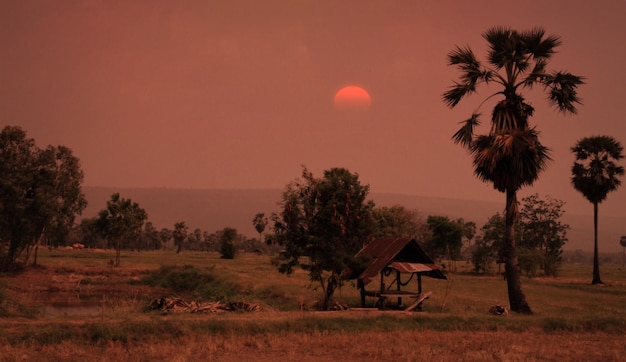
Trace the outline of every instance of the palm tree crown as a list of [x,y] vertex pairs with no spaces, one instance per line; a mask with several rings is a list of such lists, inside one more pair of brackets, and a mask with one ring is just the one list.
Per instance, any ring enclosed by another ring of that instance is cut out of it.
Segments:
[[594,136],[581,139],[576,144],[571,150],[576,155],[576,160],[572,168],[572,183],[575,189],[583,194],[586,199],[592,203],[599,203],[605,200],[608,193],[615,190],[621,185],[621,180],[617,177],[624,175],[624,167],[618,165],[614,162],[623,158],[623,148],[620,143],[611,137],[607,136]]
[[538,28],[523,32],[519,32],[503,27],[495,27],[486,31],[483,36],[488,43],[487,66],[483,66],[469,47],[458,47],[448,54],[449,65],[457,67],[461,72],[460,78],[443,96],[444,103],[453,108],[465,97],[475,93],[478,85],[494,83],[500,86],[498,91],[488,96],[485,100],[498,96],[502,97],[495,106],[492,113],[489,135],[475,136],[475,130],[480,124],[479,120],[480,114],[476,111],[463,124],[453,137],[454,141],[467,148],[473,156],[475,172],[479,179],[493,182],[495,188],[502,192],[506,190],[516,190],[523,186],[533,184],[550,159],[548,148],[542,146],[538,139],[538,132],[529,126],[528,119],[534,114],[534,108],[527,102],[521,93],[521,89],[530,89],[537,84],[541,85],[548,94],[548,101],[561,112],[577,113],[576,104],[582,103],[577,94],[577,86],[583,83],[583,78],[564,72],[547,72],[546,67],[548,62],[561,42],[557,36],[546,36],[544,29]]

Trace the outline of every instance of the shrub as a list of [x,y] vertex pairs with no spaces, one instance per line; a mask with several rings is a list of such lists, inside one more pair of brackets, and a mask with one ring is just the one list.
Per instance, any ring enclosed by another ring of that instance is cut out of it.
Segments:
[[234,282],[224,279],[217,278],[212,272],[214,267],[212,267],[201,270],[191,265],[183,266],[164,266],[150,274],[141,281],[145,285],[156,286],[170,289],[178,293],[188,293],[203,298],[214,300],[227,300],[241,292],[241,286]]

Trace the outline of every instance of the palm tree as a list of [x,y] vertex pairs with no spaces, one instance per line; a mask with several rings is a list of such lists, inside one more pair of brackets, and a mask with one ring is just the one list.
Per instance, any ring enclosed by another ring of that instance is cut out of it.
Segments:
[[615,161],[623,158],[623,148],[620,143],[611,137],[607,136],[594,136],[581,139],[576,144],[571,150],[576,156],[576,160],[573,165],[572,170],[572,183],[575,189],[584,195],[584,197],[594,205],[594,263],[592,284],[604,284],[601,280],[599,271],[598,248],[598,204],[605,200],[608,193],[615,190],[620,186],[621,182],[618,176],[624,175],[624,167],[616,165]]
[[[546,36],[544,30],[540,28],[520,32],[503,27],[492,27],[482,35],[489,47],[485,66],[480,62],[469,47],[458,47],[448,54],[449,65],[454,66],[461,72],[460,80],[443,94],[443,101],[452,109],[464,98],[476,92],[477,85],[483,83],[487,85],[495,83],[499,89],[484,100],[470,118],[463,122],[461,128],[453,137],[454,142],[468,149],[473,159],[474,173],[480,180],[493,183],[495,189],[506,194],[506,206],[505,210],[506,230],[502,254],[504,259],[510,307],[513,312],[532,313],[522,290],[515,247],[514,224],[518,214],[517,203],[517,192],[521,187],[531,185],[550,161],[549,150],[539,142],[539,133],[527,123],[535,110],[525,99],[520,91],[532,89],[533,85],[541,85],[548,94],[548,101],[560,111],[566,113],[576,113],[576,104],[580,103],[576,87],[584,83],[582,77],[563,72],[546,72],[546,65],[561,42],[557,36]],[[476,135],[480,117],[479,108],[492,97],[500,97],[492,111],[490,132],[484,135]]]

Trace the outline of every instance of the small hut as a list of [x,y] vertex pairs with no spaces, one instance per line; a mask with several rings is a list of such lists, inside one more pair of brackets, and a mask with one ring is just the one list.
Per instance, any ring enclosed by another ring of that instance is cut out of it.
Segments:
[[[376,298],[375,305],[382,309],[387,298],[398,298],[398,307],[402,307],[402,298],[412,298],[413,302],[406,310],[411,310],[417,308],[421,309],[421,303],[431,294],[422,292],[422,276],[440,279],[447,279],[443,272],[425,252],[420,246],[416,239],[408,238],[381,238],[373,241],[361,249],[356,257],[366,256],[370,261],[368,266],[358,277],[358,287],[361,292],[361,303],[364,308],[367,296]],[[380,280],[380,285],[374,289],[367,290],[366,286],[376,280]],[[410,286],[412,279],[416,279],[415,289],[411,290]],[[385,277],[393,279],[385,286]]]

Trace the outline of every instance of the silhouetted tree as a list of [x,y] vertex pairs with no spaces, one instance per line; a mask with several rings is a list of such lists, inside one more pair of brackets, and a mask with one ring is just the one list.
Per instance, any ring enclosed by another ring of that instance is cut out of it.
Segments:
[[257,213],[252,221],[256,231],[259,233],[259,241],[263,243],[262,236],[262,235],[268,223],[268,218],[264,216],[266,215],[263,213]]
[[120,262],[121,250],[123,243],[129,245],[133,239],[140,238],[140,234],[144,223],[147,219],[147,214],[144,209],[140,207],[138,203],[134,202],[130,199],[121,198],[119,193],[114,193],[111,198],[107,203],[107,207],[98,214],[98,227],[102,234],[109,239],[114,241],[116,250],[115,266],[119,268]]
[[610,136],[595,136],[580,139],[571,150],[576,156],[572,169],[572,183],[575,189],[594,205],[594,260],[592,284],[602,284],[599,268],[598,249],[598,204],[605,200],[609,192],[616,190],[621,184],[619,177],[624,175],[624,167],[616,165],[616,161],[623,158],[623,148],[620,143]]
[[537,265],[541,267],[545,276],[555,276],[562,259],[561,257],[563,245],[567,242],[567,232],[570,228],[568,224],[564,224],[560,220],[564,213],[563,207],[565,203],[561,200],[555,199],[549,196],[544,199],[540,199],[539,195],[535,194],[522,199],[523,208],[520,213],[521,236],[518,243],[521,246],[533,251],[526,254],[534,257],[538,256],[536,262],[528,265]]
[[36,251],[39,244],[46,239],[58,244],[60,240],[66,238],[74,222],[74,218],[86,207],[86,201],[81,190],[83,174],[78,160],[69,148],[62,146],[49,146],[45,149],[37,148],[34,140],[26,137],[26,132],[19,127],[7,126],[0,133],[0,234],[4,242],[8,244],[4,251],[4,243],[0,243],[0,270],[8,270],[24,252],[23,264],[27,263],[33,251]]
[[398,205],[388,207],[377,207],[373,208],[372,213],[373,233],[376,238],[389,237],[404,237],[415,238],[423,242],[428,234],[428,228],[425,222],[415,210],[407,210],[404,206]]
[[176,222],[172,234],[176,248],[176,252],[178,255],[182,249],[184,243],[187,238],[188,232],[188,228],[185,223],[186,222]]
[[514,226],[517,215],[517,191],[524,186],[531,185],[545,168],[549,160],[548,149],[539,142],[539,133],[528,122],[535,110],[526,100],[520,91],[540,84],[548,92],[548,101],[563,112],[576,113],[576,104],[580,102],[576,88],[583,83],[582,78],[565,72],[546,72],[547,64],[561,42],[557,36],[545,36],[545,31],[540,28],[520,32],[503,27],[495,27],[487,30],[482,36],[488,43],[487,66],[483,66],[469,47],[458,47],[448,54],[449,65],[457,67],[461,73],[460,79],[443,95],[444,102],[453,109],[463,98],[476,92],[478,83],[495,84],[501,88],[486,98],[499,97],[491,115],[491,128],[487,135],[474,135],[479,123],[480,112],[476,111],[463,124],[462,128],[453,135],[454,142],[463,145],[472,155],[475,175],[481,180],[493,183],[494,188],[506,194],[505,220],[506,224],[505,242],[503,251],[510,307],[513,312],[532,313],[522,289],[515,246]]
[[221,231],[220,236],[220,251],[222,258],[227,259],[234,259],[236,254],[236,247],[237,249],[236,242],[238,237],[237,230],[233,228],[227,227]]
[[290,274],[298,264],[309,273],[310,282],[319,283],[323,293],[322,308],[327,309],[336,288],[343,283],[342,275],[353,264],[355,255],[366,242],[370,241],[372,233],[371,224],[372,202],[366,200],[370,186],[360,184],[357,174],[353,174],[343,168],[335,168],[325,171],[323,178],[316,178],[304,167],[302,177],[288,184],[282,196],[280,214],[272,216],[274,235],[272,239],[285,248],[274,261],[280,272]]

